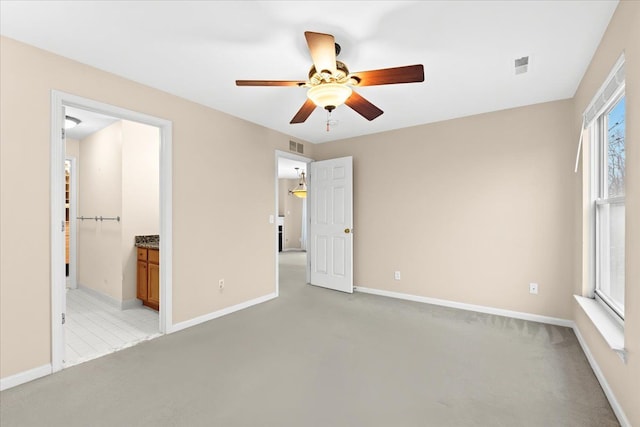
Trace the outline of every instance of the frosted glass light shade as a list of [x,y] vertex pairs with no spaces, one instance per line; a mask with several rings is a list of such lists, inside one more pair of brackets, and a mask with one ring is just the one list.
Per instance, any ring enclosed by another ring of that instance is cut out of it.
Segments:
[[336,107],[345,103],[345,101],[352,95],[352,90],[350,87],[343,84],[331,83],[325,83],[313,87],[308,90],[307,95],[317,106],[324,108],[328,106]]
[[297,197],[300,198],[306,198],[307,196],[307,192],[306,188],[304,189],[297,189],[292,191],[292,194]]

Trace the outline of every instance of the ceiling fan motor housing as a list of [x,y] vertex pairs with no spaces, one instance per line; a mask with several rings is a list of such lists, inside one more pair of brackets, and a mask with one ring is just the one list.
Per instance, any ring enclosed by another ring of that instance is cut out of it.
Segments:
[[349,71],[347,67],[344,63],[340,61],[336,61],[336,71],[335,75],[330,72],[326,70],[319,72],[316,69],[315,65],[312,66],[309,72],[309,82],[311,86],[314,86],[325,83],[336,83],[343,84],[348,81]]

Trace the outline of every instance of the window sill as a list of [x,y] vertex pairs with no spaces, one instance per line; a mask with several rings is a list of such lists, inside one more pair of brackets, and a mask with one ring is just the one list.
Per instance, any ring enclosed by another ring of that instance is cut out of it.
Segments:
[[593,299],[574,295],[575,299],[582,308],[585,313],[591,320],[596,328],[605,340],[611,349],[626,363],[626,351],[624,347],[624,329],[598,302]]

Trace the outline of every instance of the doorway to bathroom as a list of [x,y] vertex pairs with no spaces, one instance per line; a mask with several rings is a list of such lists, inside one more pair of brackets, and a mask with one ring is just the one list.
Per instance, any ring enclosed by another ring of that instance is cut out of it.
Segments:
[[[159,242],[159,128],[73,107],[65,107],[65,268],[67,273],[64,366],[69,367],[136,344],[159,335],[158,297],[150,305],[148,296],[159,295],[157,275],[149,276],[150,268],[147,254],[153,242]],[[155,291],[141,293],[140,274],[144,274],[145,287],[150,287],[151,280]],[[143,236],[145,241],[143,249],[138,242]],[[140,249],[146,252],[139,256]]]
[[171,173],[170,164],[171,123],[166,121],[60,92],[54,92],[52,99],[52,123],[61,123],[62,140],[52,124],[52,195],[58,189],[64,196],[52,201],[52,226],[61,220],[63,233],[52,227],[52,340],[52,364],[55,371],[120,350],[160,335],[168,330],[171,323],[171,220]]

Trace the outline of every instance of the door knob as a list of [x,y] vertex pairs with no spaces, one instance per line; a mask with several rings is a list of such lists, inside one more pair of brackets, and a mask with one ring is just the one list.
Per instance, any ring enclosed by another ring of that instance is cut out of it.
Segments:
[[349,234],[351,231],[351,229],[349,228],[345,228],[344,231],[344,233]]

